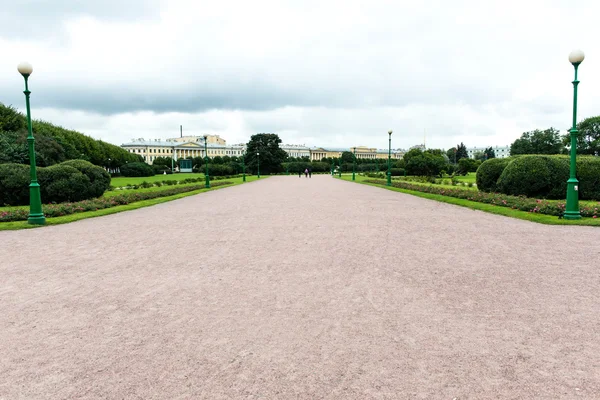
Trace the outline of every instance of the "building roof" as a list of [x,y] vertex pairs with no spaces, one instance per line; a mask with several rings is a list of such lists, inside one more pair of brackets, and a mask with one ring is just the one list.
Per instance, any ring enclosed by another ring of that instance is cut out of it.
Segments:
[[[193,141],[185,142],[166,141],[156,140],[151,140],[140,139],[129,142],[122,144],[121,147],[146,147],[144,146],[153,147],[184,147],[187,145],[192,144],[202,148],[204,147],[204,141],[198,142]],[[241,148],[245,147],[245,144],[223,145],[219,144],[207,143],[207,148]]]

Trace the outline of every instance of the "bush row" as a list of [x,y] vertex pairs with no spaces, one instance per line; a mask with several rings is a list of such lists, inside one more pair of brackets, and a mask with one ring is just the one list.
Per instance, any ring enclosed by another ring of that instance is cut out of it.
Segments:
[[[123,187],[129,189],[136,189],[156,187],[169,186],[202,182],[206,182],[204,177],[199,177],[197,178],[188,178],[181,180],[165,180],[161,181],[151,182],[144,181],[138,184],[129,184]],[[219,180],[237,178],[242,176],[240,175],[233,175],[231,176],[221,176],[209,177],[210,183],[214,180]],[[111,190],[115,190],[114,186]]]
[[155,175],[155,170],[152,166],[147,164],[143,162],[131,162],[133,163],[128,163],[120,167],[120,172],[122,176],[129,177],[147,177]]
[[[499,206],[506,207],[517,210],[548,215],[559,216],[563,216],[565,209],[565,203],[558,201],[551,201],[520,196],[514,196],[497,193],[492,193],[456,188],[448,188],[438,187],[431,185],[421,185],[407,182],[397,181],[393,181],[391,186],[403,189],[446,196]],[[600,214],[598,210],[600,203],[595,206],[580,206],[580,212],[583,217],[588,217],[597,218]],[[364,182],[382,185],[386,185],[386,180],[369,179]]]
[[[46,203],[85,200],[101,196],[110,186],[110,175],[102,168],[83,160],[72,160],[45,168],[41,167],[36,168],[42,201]],[[29,204],[30,166],[21,164],[0,164],[0,205],[24,205]]]
[[[192,186],[176,187],[159,191],[135,193],[124,193],[116,196],[105,198],[100,198],[70,203],[50,204],[44,205],[43,210],[46,217],[51,218],[89,211],[94,211],[151,199],[162,197],[166,197],[182,193],[203,189],[205,185],[196,185]],[[26,220],[30,211],[26,208],[13,209],[15,210],[0,211],[0,222],[22,221]],[[233,183],[229,181],[214,182],[211,186],[215,187],[229,185]]]
[[[569,178],[570,164],[569,157],[561,155],[525,155],[507,159],[492,159],[485,162],[478,168],[476,180],[479,190],[487,192],[500,192],[505,194],[552,199],[561,199],[566,197],[567,182]],[[591,200],[600,199],[600,157],[580,156],[577,159],[577,171],[579,198],[585,200]]]

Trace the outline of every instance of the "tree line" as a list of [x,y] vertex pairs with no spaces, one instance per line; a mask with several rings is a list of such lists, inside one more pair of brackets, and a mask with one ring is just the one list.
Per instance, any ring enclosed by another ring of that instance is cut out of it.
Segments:
[[[143,161],[141,156],[131,153],[118,146],[94,139],[79,132],[63,128],[44,121],[34,120],[31,125],[35,139],[36,165],[45,167],[61,163],[68,160],[81,159],[88,161],[95,165],[107,168],[117,168],[128,162],[134,162]],[[26,117],[11,107],[0,103],[0,164],[8,163],[29,164],[29,156],[27,139],[28,131]]]
[[[532,154],[566,154],[570,151],[571,141],[569,133],[561,135],[559,130],[552,127],[544,130],[537,129],[532,131],[525,132],[517,139],[510,146],[511,155]],[[577,154],[584,155],[600,155],[600,116],[586,118],[575,126],[579,132],[577,140]]]

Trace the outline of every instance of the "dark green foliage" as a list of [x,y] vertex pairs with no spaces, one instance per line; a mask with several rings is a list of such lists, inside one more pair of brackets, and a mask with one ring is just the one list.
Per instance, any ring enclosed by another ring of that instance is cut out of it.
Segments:
[[510,155],[530,154],[559,154],[563,152],[564,148],[561,139],[559,131],[553,128],[550,128],[543,131],[537,129],[533,131],[523,133],[521,137],[511,144]]
[[[565,208],[565,202],[554,202],[520,196],[511,196],[502,194],[481,192],[467,189],[439,187],[435,185],[426,185],[403,181],[395,180],[391,182],[393,187],[414,191],[450,197],[515,209],[516,210],[556,216],[563,215]],[[598,208],[593,206],[581,206],[580,210],[583,217],[590,217],[597,218],[599,215]],[[387,182],[384,180],[371,179],[364,182],[385,186]]]
[[[577,124],[577,128],[579,132],[577,140],[577,154],[588,155],[600,155],[600,116],[586,118],[586,119]],[[570,148],[570,133],[563,136],[563,144],[569,148]]]
[[[106,198],[105,197],[77,202],[69,203],[49,204],[44,206],[44,213],[46,217],[50,218],[90,211],[94,211],[156,198],[172,196],[178,194],[204,189],[204,184],[200,185],[195,185],[167,188],[163,190],[147,192],[127,192],[119,195]],[[17,208],[4,212],[0,212],[0,222],[19,221],[27,220],[28,214],[28,210]],[[226,181],[216,182],[210,184],[214,187],[230,185],[234,182]]]
[[0,206],[7,205],[15,205],[28,204],[29,200],[30,167],[22,164],[0,164]]
[[579,199],[589,199],[600,200],[600,157],[588,156],[577,156],[577,177],[579,181]]
[[27,125],[26,120],[14,107],[10,106],[5,106],[0,102],[0,131],[13,132],[27,131]]
[[[37,166],[48,166],[72,159],[85,159],[98,166],[116,168],[127,161],[132,162],[141,161],[141,156],[133,154],[122,148],[102,141],[93,139],[78,132],[62,128],[43,121],[33,121],[32,127],[35,139],[36,161]],[[27,134],[26,118],[11,107],[7,107],[0,103],[0,163],[29,163],[29,158],[26,138]]]
[[500,176],[508,164],[512,160],[508,158],[501,159],[497,158],[492,158],[482,163],[477,170],[476,179],[477,188],[481,191],[488,192],[497,192],[498,190],[497,183]]
[[[90,179],[74,167],[60,164],[49,167],[38,169],[38,179],[40,186],[42,201],[45,203],[57,202],[55,203],[79,201],[96,196],[88,196],[88,191],[90,187]],[[24,204],[28,204],[28,200]]]
[[497,188],[503,193],[511,195],[524,195],[528,197],[534,197],[552,199],[561,199],[565,197],[566,193],[566,183],[569,177],[569,162],[568,157],[554,157],[538,155],[528,155],[516,158],[508,164],[498,179]]
[[343,153],[342,151],[341,157],[342,163],[353,163],[354,158],[354,154],[352,152],[348,151],[344,151]]
[[173,165],[174,165],[173,159],[170,157],[159,157],[161,156],[154,158],[152,165],[155,166],[159,166],[166,167],[162,169],[164,169],[168,168],[170,170],[172,166]]
[[426,176],[439,176],[444,171],[447,164],[445,158],[440,154],[434,154],[428,151],[422,152],[416,148],[407,153],[409,156],[407,161],[405,154],[406,170],[409,175]]
[[456,171],[456,173],[460,174],[461,175],[465,175],[470,172],[476,172],[478,168],[481,164],[480,160],[471,159],[467,157],[468,158],[461,158],[458,162],[458,167]]
[[158,174],[162,174],[166,173],[168,174],[172,173],[170,166],[168,167],[164,165],[156,165],[154,164],[151,166],[153,170],[155,175]]
[[132,162],[121,166],[120,169],[122,176],[129,177],[143,177],[154,176],[155,174],[153,167],[143,162]]
[[[42,202],[46,204],[54,202],[77,201],[93,198],[101,196],[110,184],[110,176],[101,168],[80,160],[75,160],[48,167],[37,167],[37,173]],[[30,167],[22,164],[0,164],[0,205],[29,205]]]
[[100,167],[96,166],[85,160],[71,160],[62,163],[61,165],[66,165],[76,169],[88,177],[90,183],[88,189],[87,187],[88,194],[85,198],[100,197],[110,186],[111,176],[107,171]]
[[[271,173],[276,173],[283,172],[282,163],[287,159],[287,153],[279,147],[281,140],[277,134],[267,133],[261,133],[250,136],[251,138],[247,145],[245,157],[246,168],[248,168],[255,173],[259,163],[261,174],[267,175]],[[256,156],[258,151],[261,156]]]
[[[391,176],[404,176],[406,175],[406,171],[404,169],[400,168],[390,168]],[[387,173],[387,171],[384,171],[384,173]]]
[[[461,144],[456,146],[456,154],[454,158],[455,159],[455,163],[458,163],[461,159],[466,158],[468,158],[468,154],[466,146],[461,142]],[[451,161],[453,158],[448,157]]]
[[484,152],[485,160],[495,158],[495,153],[494,149],[490,146],[490,147],[485,149]]

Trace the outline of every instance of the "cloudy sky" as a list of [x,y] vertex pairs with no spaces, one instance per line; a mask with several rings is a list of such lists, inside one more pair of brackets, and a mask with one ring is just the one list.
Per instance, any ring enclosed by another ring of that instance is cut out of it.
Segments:
[[24,110],[22,79],[15,69],[19,61],[27,60],[35,67],[30,83],[33,116],[119,145],[133,138],[164,138],[178,136],[180,123],[186,134],[218,133],[230,143],[246,142],[253,132],[278,132],[284,143],[346,147],[361,145],[387,148],[387,130],[393,129],[393,147],[406,148],[422,142],[425,133],[427,147],[448,148],[462,141],[468,146],[506,146],[528,130],[553,126],[565,132],[571,121],[573,67],[568,63],[568,54],[576,47],[585,51],[586,59],[580,68],[579,119],[600,114],[600,50],[600,25],[596,22],[600,7],[595,0],[502,0],[407,1],[401,0],[218,0],[21,0],[4,3],[0,15],[0,102]]

